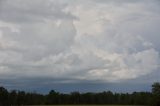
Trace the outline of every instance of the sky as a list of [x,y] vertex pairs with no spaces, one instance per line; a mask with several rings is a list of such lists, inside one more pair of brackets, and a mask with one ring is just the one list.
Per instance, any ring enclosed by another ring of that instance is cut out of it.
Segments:
[[62,92],[68,92],[75,91],[86,92],[90,91],[97,92],[107,90],[118,92],[147,91],[151,90],[151,84],[154,82],[160,81],[160,45],[160,29],[160,0],[0,0],[0,85],[8,88],[9,89],[20,89],[30,91],[47,92],[52,89]]

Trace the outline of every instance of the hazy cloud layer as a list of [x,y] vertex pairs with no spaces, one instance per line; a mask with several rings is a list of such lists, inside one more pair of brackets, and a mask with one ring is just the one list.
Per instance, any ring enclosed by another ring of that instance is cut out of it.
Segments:
[[119,82],[144,76],[157,71],[160,63],[159,59],[160,59],[159,55],[160,49],[159,45],[160,33],[159,26],[160,28],[160,9],[158,0],[145,0],[130,2],[132,0],[124,0],[121,2],[118,0],[113,1],[111,0],[58,0],[35,0],[31,1],[27,0],[1,0],[0,3],[0,78],[3,79],[37,78],[52,78],[57,82],[62,83],[86,81],[109,82]]

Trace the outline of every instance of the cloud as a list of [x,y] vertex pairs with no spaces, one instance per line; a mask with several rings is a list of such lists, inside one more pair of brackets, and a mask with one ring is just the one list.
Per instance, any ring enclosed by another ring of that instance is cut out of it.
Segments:
[[54,1],[53,2],[48,0],[47,2],[43,0],[26,1],[16,0],[14,2],[9,0],[2,0],[1,3],[0,11],[1,13],[0,18],[5,21],[10,22],[27,23],[40,22],[48,20],[59,19],[65,19],[69,20],[76,19],[76,17],[75,17],[69,13],[66,13],[63,11],[65,8],[66,7],[64,3],[64,5],[59,5],[59,3]]
[[[159,23],[160,21],[159,8],[156,1],[147,1],[147,3],[143,1],[130,2],[125,0],[123,6],[118,0],[113,2],[109,1],[105,1],[108,3],[102,3],[96,0],[90,1],[71,1],[67,0],[58,2],[54,0],[42,0],[26,1],[16,0],[12,1],[8,0],[2,0],[0,3],[0,66],[0,75],[1,79],[18,78],[16,79],[27,78],[50,78],[60,83],[65,82],[67,83],[72,82],[90,81],[101,82],[119,82],[144,76],[154,72],[159,68],[159,33]],[[116,5],[120,3],[120,7]]]

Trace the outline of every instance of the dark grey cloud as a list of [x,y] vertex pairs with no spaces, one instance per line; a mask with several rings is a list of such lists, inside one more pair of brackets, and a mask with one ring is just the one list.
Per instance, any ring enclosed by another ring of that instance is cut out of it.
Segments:
[[[19,90],[23,90],[31,92],[36,91],[36,92],[45,93],[45,94],[49,92],[49,91],[53,89],[59,92],[68,93],[75,91],[84,92],[99,92],[106,91],[110,90],[114,92],[125,92],[142,91],[151,91],[151,85],[146,83],[130,83],[126,82],[120,83],[95,83],[84,81],[86,82],[72,83],[54,83],[54,79],[45,79],[39,78],[38,80],[36,79],[26,79],[26,81],[23,77],[23,80],[12,81],[10,80],[1,80],[0,82],[3,83],[5,82],[5,84],[4,86],[10,90],[16,89],[19,88]],[[58,82],[62,80],[68,80],[66,79],[57,79],[59,80]],[[56,78],[55,80],[57,80]],[[47,82],[49,83],[46,83]]]

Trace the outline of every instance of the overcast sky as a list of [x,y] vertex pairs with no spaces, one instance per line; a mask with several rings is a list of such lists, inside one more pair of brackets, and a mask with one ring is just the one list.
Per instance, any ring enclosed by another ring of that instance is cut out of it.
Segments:
[[[94,85],[94,90],[113,89],[109,84],[117,84],[116,87],[125,83],[135,84],[139,83],[148,85],[156,81],[160,81],[159,74],[160,76],[160,55],[159,57],[160,49],[160,0],[0,0],[0,85],[10,88],[25,88],[29,85],[28,89],[34,89],[38,86],[48,89],[56,87],[58,89],[63,89],[60,91],[66,91],[64,87],[68,85],[73,85],[68,89],[73,90],[82,90],[82,86],[86,84]],[[142,87],[141,90],[146,90],[147,89]],[[98,86],[98,84],[103,85],[103,87]],[[89,85],[86,89],[90,89]],[[64,85],[62,87],[58,85]]]

